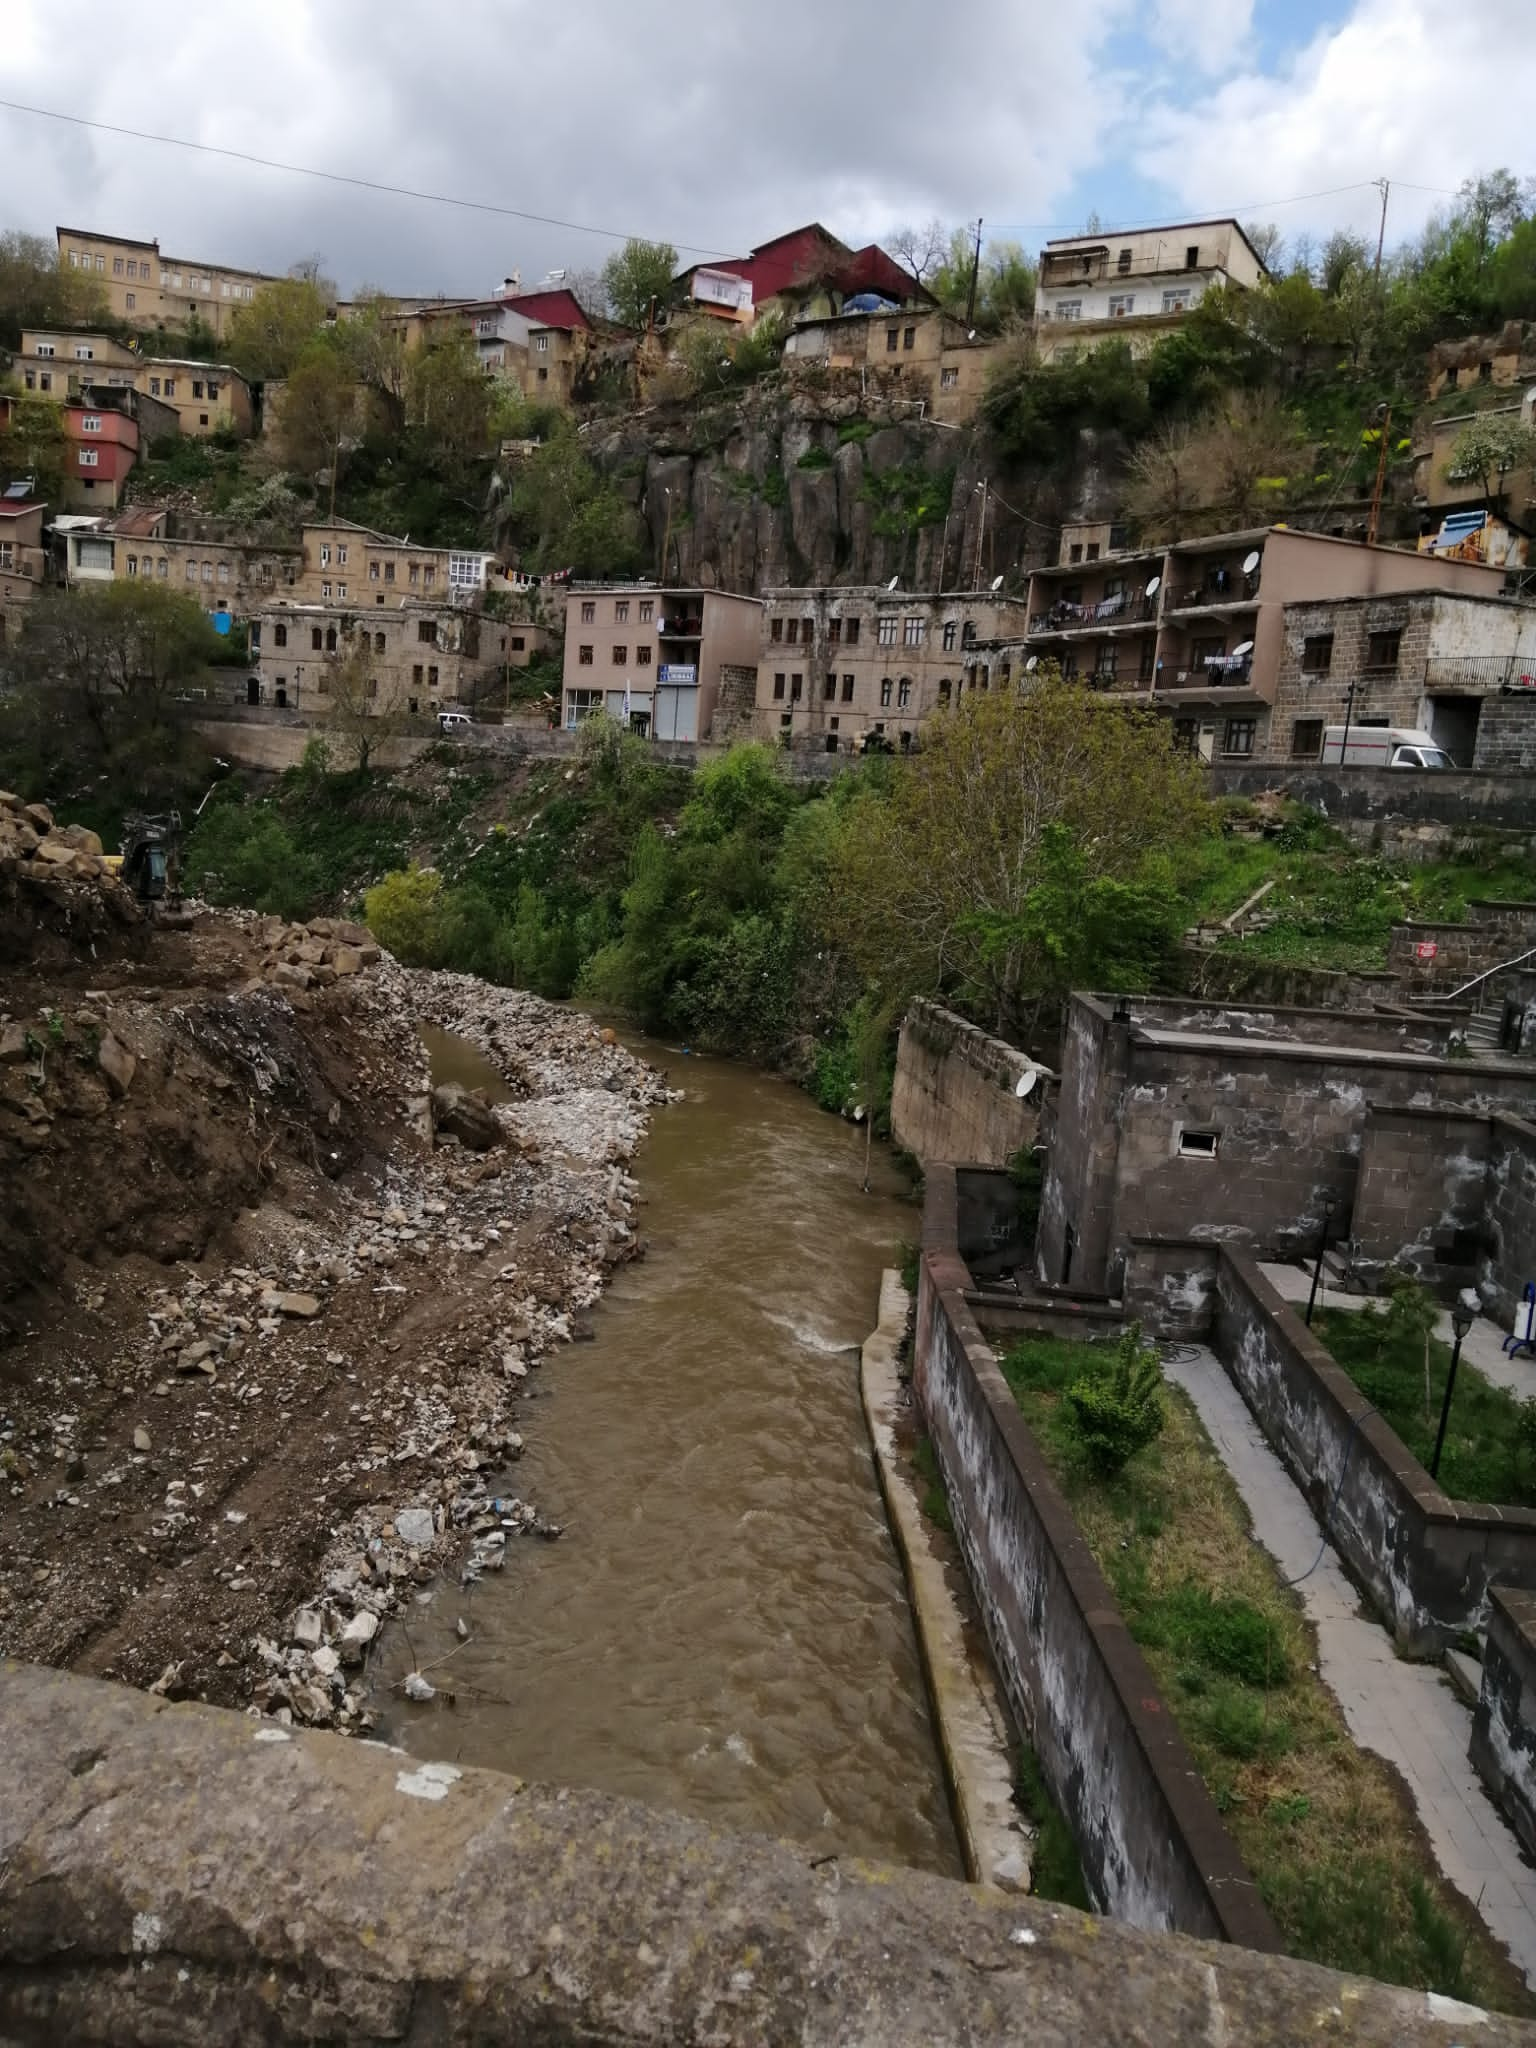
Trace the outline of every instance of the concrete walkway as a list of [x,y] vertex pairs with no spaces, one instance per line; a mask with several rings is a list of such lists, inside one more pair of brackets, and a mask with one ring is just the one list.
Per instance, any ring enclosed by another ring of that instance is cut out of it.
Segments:
[[1438,1668],[1399,1659],[1388,1632],[1360,1612],[1360,1599],[1331,1546],[1323,1548],[1320,1528],[1305,1500],[1258,1430],[1249,1409],[1213,1353],[1191,1345],[1163,1367],[1169,1380],[1186,1391],[1250,1511],[1255,1533],[1288,1581],[1311,1572],[1297,1588],[1317,1635],[1321,1675],[1338,1699],[1355,1742],[1384,1756],[1403,1776],[1444,1876],[1471,1902],[1496,1940],[1505,1944],[1530,1985],[1536,1986],[1536,1871],[1523,1862],[1514,1837],[1488,1798],[1467,1757],[1472,1717]]
[[[1480,1314],[1474,1322],[1463,1344],[1462,1362],[1476,1368],[1487,1380],[1523,1399],[1536,1396],[1536,1359],[1527,1354],[1512,1359],[1501,1349],[1510,1332]],[[1284,1299],[1304,1312],[1311,1283],[1311,1273],[1293,1265],[1261,1262],[1261,1271]],[[1372,1304],[1372,1298],[1329,1289],[1325,1280],[1318,1293],[1317,1308],[1362,1310]],[[1442,1311],[1434,1333],[1449,1346],[1455,1340],[1449,1311]]]

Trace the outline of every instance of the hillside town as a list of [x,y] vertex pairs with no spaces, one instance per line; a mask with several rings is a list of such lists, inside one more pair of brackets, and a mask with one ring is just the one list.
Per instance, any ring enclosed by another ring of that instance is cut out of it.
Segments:
[[[689,179],[714,77],[743,135],[734,256],[641,185],[609,221],[666,223],[678,243],[600,228],[586,187],[472,187],[411,159],[77,121],[114,163],[162,150],[245,201],[128,203],[128,180],[73,171],[0,245],[0,1707],[16,1756],[0,1805],[0,2042],[548,2041],[643,2048],[1317,2041],[1411,2048],[1536,2040],[1536,179],[1443,161],[1291,196],[1202,210],[1197,176],[1071,189],[1022,168],[1012,209],[1068,222],[908,224],[836,137],[837,180],[750,173],[748,98],[705,54],[663,112]],[[417,78],[412,115],[452,158],[513,35],[486,11],[451,91]],[[1227,108],[1228,70],[1187,39],[1173,48]],[[1151,190],[1170,218],[1105,222]],[[900,201],[951,189],[915,162]]]

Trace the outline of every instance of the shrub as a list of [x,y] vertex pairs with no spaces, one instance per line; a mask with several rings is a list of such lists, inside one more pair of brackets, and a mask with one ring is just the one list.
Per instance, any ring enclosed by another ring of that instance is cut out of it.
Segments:
[[407,965],[434,966],[442,963],[447,943],[447,921],[443,879],[437,872],[414,867],[389,874],[364,896],[365,921],[381,945]]
[[1119,1472],[1130,1458],[1161,1433],[1165,1421],[1160,1360],[1155,1349],[1142,1344],[1139,1323],[1126,1330],[1106,1372],[1080,1378],[1065,1390],[1064,1416],[1071,1434],[1092,1469],[1105,1477]]

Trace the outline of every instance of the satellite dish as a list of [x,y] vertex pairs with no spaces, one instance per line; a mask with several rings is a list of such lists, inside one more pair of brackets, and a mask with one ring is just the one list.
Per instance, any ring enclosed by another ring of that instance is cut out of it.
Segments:
[[1031,655],[1025,663],[1025,673],[1033,672],[1038,668],[1039,662],[1039,655]]
[[1005,580],[1004,575],[1000,575],[992,580],[990,587],[991,591],[995,592],[1001,589]]
[[892,577],[886,587],[888,592],[896,591],[899,581],[899,575]]
[[1233,651],[1234,657],[1238,657],[1248,654],[1253,650],[1254,644],[1253,640],[1246,640],[1238,645]]
[[1020,1075],[1015,1088],[1016,1097],[1022,1099],[1028,1096],[1037,1084],[1039,1077],[1038,1070],[1030,1068]]
[[1161,581],[1160,575],[1154,575],[1148,582],[1145,588],[1145,595],[1150,598],[1156,595],[1160,587]]
[[1260,565],[1261,556],[1259,550],[1253,550],[1243,559],[1242,570],[1245,575],[1252,573]]

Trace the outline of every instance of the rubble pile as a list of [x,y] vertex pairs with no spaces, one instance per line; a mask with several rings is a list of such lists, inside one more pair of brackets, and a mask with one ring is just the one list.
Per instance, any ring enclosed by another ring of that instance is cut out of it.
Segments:
[[263,954],[254,981],[278,985],[292,996],[328,986],[379,964],[383,954],[366,927],[348,921],[317,917],[302,925],[291,925],[276,917],[252,919],[250,933]]
[[72,950],[95,952],[102,943],[140,924],[140,912],[132,894],[109,867],[100,838],[84,826],[57,824],[46,806],[0,790],[0,961],[10,964],[32,959],[52,941]]

